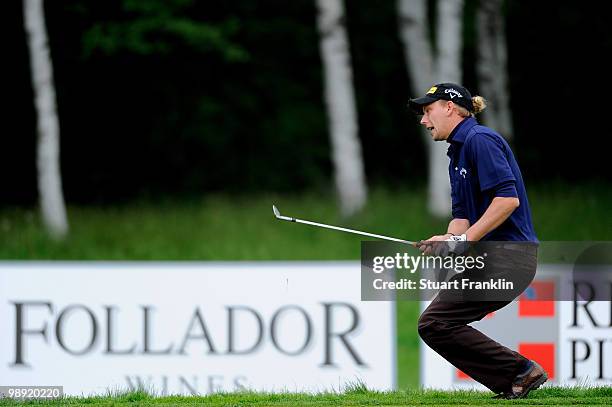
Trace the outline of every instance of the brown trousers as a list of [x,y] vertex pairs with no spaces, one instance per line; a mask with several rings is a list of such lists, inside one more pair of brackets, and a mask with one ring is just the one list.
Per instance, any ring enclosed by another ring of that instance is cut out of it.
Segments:
[[501,300],[495,300],[495,295],[490,296],[491,300],[484,298],[466,298],[458,301],[457,296],[445,296],[445,292],[440,292],[421,315],[418,322],[418,332],[427,345],[456,367],[496,393],[509,391],[513,380],[525,367],[527,359],[518,353],[498,343],[474,328],[468,325],[483,318],[489,313],[500,309],[508,304],[526,288],[533,279],[537,264],[537,248],[535,246],[519,252],[512,250],[499,250],[495,253],[489,252],[489,263],[486,267],[488,272],[487,277],[501,278],[505,277],[511,280],[514,275],[521,274],[521,283],[511,297]]

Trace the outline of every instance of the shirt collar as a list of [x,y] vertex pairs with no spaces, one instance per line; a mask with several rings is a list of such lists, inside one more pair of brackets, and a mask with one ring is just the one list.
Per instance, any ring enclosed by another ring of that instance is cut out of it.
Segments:
[[447,142],[453,144],[463,144],[467,135],[469,131],[473,126],[477,125],[476,119],[472,117],[466,118],[456,125],[447,139]]

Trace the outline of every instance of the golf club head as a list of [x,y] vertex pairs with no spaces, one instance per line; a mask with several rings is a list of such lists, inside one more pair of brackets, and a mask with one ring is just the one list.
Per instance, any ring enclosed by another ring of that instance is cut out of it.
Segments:
[[281,215],[279,210],[277,209],[275,205],[273,205],[273,212],[276,219],[293,222],[297,221],[296,220],[296,219],[290,217],[284,216]]

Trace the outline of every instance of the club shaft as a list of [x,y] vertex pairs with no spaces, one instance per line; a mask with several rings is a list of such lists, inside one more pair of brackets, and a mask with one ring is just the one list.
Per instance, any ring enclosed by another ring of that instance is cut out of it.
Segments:
[[291,218],[292,221],[299,223],[336,230],[345,232],[367,236],[387,240],[403,243],[407,244],[414,245],[414,242],[387,236],[370,233],[346,228],[313,222],[299,219],[295,218]]

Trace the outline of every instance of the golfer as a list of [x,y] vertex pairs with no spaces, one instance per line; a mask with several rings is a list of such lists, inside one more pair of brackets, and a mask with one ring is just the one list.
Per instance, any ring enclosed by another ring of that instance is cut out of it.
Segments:
[[[520,170],[508,143],[495,131],[479,124],[473,116],[486,108],[485,100],[480,96],[472,97],[465,87],[451,83],[442,83],[431,87],[425,96],[410,100],[409,106],[415,113],[423,115],[419,123],[426,127],[434,141],[448,143],[449,171],[451,188],[452,218],[445,234],[433,236],[416,244],[421,251],[429,254],[439,241],[460,242],[501,242],[504,248],[521,247],[517,252],[507,251],[505,268],[519,267],[530,272],[527,284],[534,278],[537,261],[537,238],[532,223],[529,205]],[[498,398],[522,398],[547,380],[547,376],[541,365],[500,344],[468,325],[507,305],[513,299],[483,301],[463,300],[445,300],[438,295],[420,317],[418,324],[419,335],[429,346],[456,367],[496,393]]]

